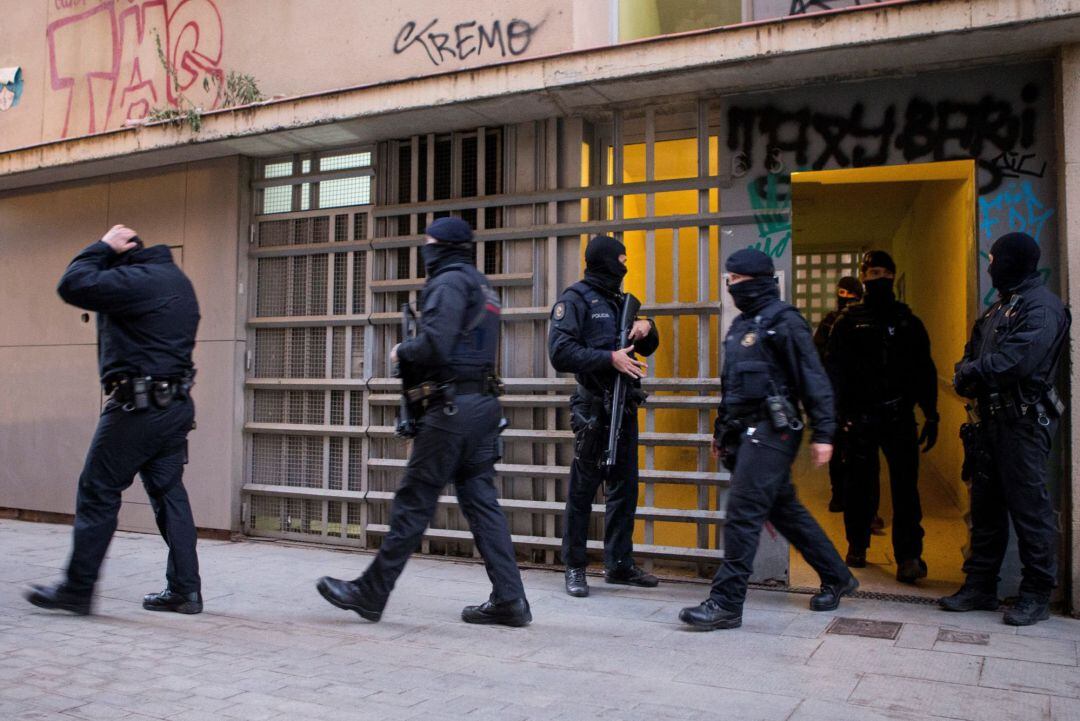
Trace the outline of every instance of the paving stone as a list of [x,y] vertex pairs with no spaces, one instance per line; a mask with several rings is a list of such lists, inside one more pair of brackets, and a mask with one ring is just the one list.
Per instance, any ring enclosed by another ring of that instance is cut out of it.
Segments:
[[969,721],[1031,721],[1048,719],[1050,710],[1050,700],[1048,696],[906,678],[898,678],[872,674],[862,680],[850,698],[849,703],[913,714],[935,713],[942,716]]
[[1077,650],[1075,641],[1004,634],[991,633],[988,645],[975,645],[937,641],[933,647],[935,651],[945,651],[960,654],[1002,658],[1020,661],[1031,661],[1072,666],[1077,666]]
[[1042,693],[1075,698],[1080,698],[1080,667],[1009,660],[989,657],[985,662],[980,682],[982,686],[1004,689]]
[[1056,697],[1051,697],[1051,708],[1050,717],[1051,721],[1075,721],[1080,718],[1080,700],[1068,698]]
[[981,659],[966,655],[894,647],[890,641],[852,637],[829,636],[807,663],[815,667],[847,669],[864,673],[885,674],[893,676],[973,685],[978,683],[981,666]]

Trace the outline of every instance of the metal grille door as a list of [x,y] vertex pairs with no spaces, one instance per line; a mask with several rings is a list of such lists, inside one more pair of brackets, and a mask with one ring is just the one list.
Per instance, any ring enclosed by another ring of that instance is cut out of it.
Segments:
[[[256,185],[257,206],[251,255],[256,286],[251,314],[253,358],[249,374],[247,532],[373,546],[388,531],[389,504],[405,466],[408,445],[392,435],[400,384],[389,376],[388,353],[399,339],[399,305],[414,301],[425,280],[418,252],[424,227],[436,217],[453,214],[465,218],[477,229],[476,262],[501,295],[503,329],[500,368],[508,390],[501,400],[510,423],[496,482],[518,551],[539,562],[553,562],[559,546],[572,451],[567,408],[573,377],[556,375],[547,360],[548,313],[562,290],[580,277],[584,243],[591,234],[616,234],[628,245],[631,273],[626,282],[659,326],[662,340],[644,387],[652,395],[639,415],[641,482],[635,552],[644,559],[662,559],[705,572],[722,558],[722,533],[729,475],[718,471],[708,453],[719,385],[720,280],[718,271],[722,225],[754,225],[754,211],[723,212],[719,205],[719,109],[704,101],[442,134],[421,135],[383,142],[370,150],[298,157],[262,165]],[[468,528],[449,485],[424,540],[424,552],[474,554]],[[603,497],[596,498],[592,538],[602,538]],[[365,163],[343,167],[335,159],[360,155]],[[360,199],[360,203],[327,205],[327,197]]]

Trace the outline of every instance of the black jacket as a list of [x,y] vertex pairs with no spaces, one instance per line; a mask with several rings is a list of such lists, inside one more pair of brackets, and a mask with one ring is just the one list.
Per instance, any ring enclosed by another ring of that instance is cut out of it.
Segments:
[[826,314],[819,323],[814,333],[813,338],[814,343],[822,359],[824,359],[829,337],[837,319],[842,311],[834,310]]
[[865,301],[847,306],[838,317],[829,336],[826,349],[826,366],[836,388],[838,410],[842,413],[872,412],[882,404],[899,400],[903,408],[910,409],[917,403],[928,420],[938,420],[937,401],[938,381],[936,368],[930,352],[930,341],[924,325],[905,304],[895,300],[885,303],[869,304]]
[[754,314],[741,313],[733,322],[724,341],[721,401],[717,418],[721,424],[731,418],[760,413],[766,396],[779,392],[805,408],[812,430],[811,441],[815,443],[831,443],[836,429],[833,389],[813,343],[809,325],[796,309],[778,299],[774,299]]
[[1006,298],[1002,298],[987,310],[975,324],[961,360],[956,366],[954,382],[959,394],[969,397],[1017,387],[1024,396],[1030,398],[1039,397],[1052,386],[1055,361],[1068,339],[1071,318],[1061,300],[1046,288],[1040,276],[1035,273]]
[[495,373],[500,340],[500,301],[485,277],[472,263],[470,246],[461,243],[461,248],[447,254],[438,267],[432,268],[419,300],[420,318],[416,336],[403,341],[397,349],[397,359],[413,368],[420,379],[436,381],[461,380],[482,380]]
[[[548,343],[549,360],[556,371],[574,373],[578,383],[592,394],[599,395],[614,388],[617,373],[611,362],[612,351],[618,350],[618,319],[623,303],[623,295],[580,281],[567,288],[552,309]],[[650,319],[650,334],[634,343],[635,352],[642,356],[650,356],[659,346],[659,336],[654,322]],[[634,385],[640,387],[640,381],[635,381]]]
[[147,375],[157,377],[178,377],[193,368],[192,355],[200,314],[192,283],[174,262],[169,247],[162,245],[132,250],[119,255],[103,242],[97,241],[72,259],[59,284],[58,293],[66,303],[97,313],[99,371],[102,383],[117,375]]

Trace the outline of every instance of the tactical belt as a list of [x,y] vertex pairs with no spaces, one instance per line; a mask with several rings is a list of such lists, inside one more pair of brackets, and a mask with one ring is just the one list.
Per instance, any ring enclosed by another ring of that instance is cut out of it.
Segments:
[[121,375],[109,378],[103,385],[105,393],[127,410],[146,410],[151,404],[160,409],[167,407],[173,400],[186,397],[192,383],[192,376],[137,376]]
[[415,403],[429,404],[450,399],[457,395],[480,394],[485,395],[498,396],[502,394],[502,381],[495,377],[490,377],[483,380],[457,380],[440,383],[429,381],[425,381],[404,391],[404,395],[410,404]]
[[976,399],[975,408],[978,418],[986,420],[1016,420],[1029,415],[1035,415],[1039,423],[1045,426],[1049,425],[1051,417],[1058,417],[1056,410],[1045,403],[1042,397],[1034,402],[1026,402],[1018,391],[1012,392],[995,392],[980,396]]

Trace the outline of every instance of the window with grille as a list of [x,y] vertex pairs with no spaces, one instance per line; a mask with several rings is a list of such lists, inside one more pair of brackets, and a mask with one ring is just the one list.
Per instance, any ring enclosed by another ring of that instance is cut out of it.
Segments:
[[[263,161],[256,170],[251,256],[253,285],[249,324],[247,483],[253,487],[297,489],[292,493],[360,490],[362,438],[352,436],[363,420],[366,335],[369,331],[368,305],[371,204],[373,200],[374,152],[369,148],[295,155]],[[358,538],[360,503],[334,502],[265,492],[251,494],[245,519],[249,531]]]
[[858,277],[859,257],[857,249],[832,252],[794,254],[794,302],[810,323],[815,327],[825,315],[836,309],[836,287],[840,278],[846,276]]

